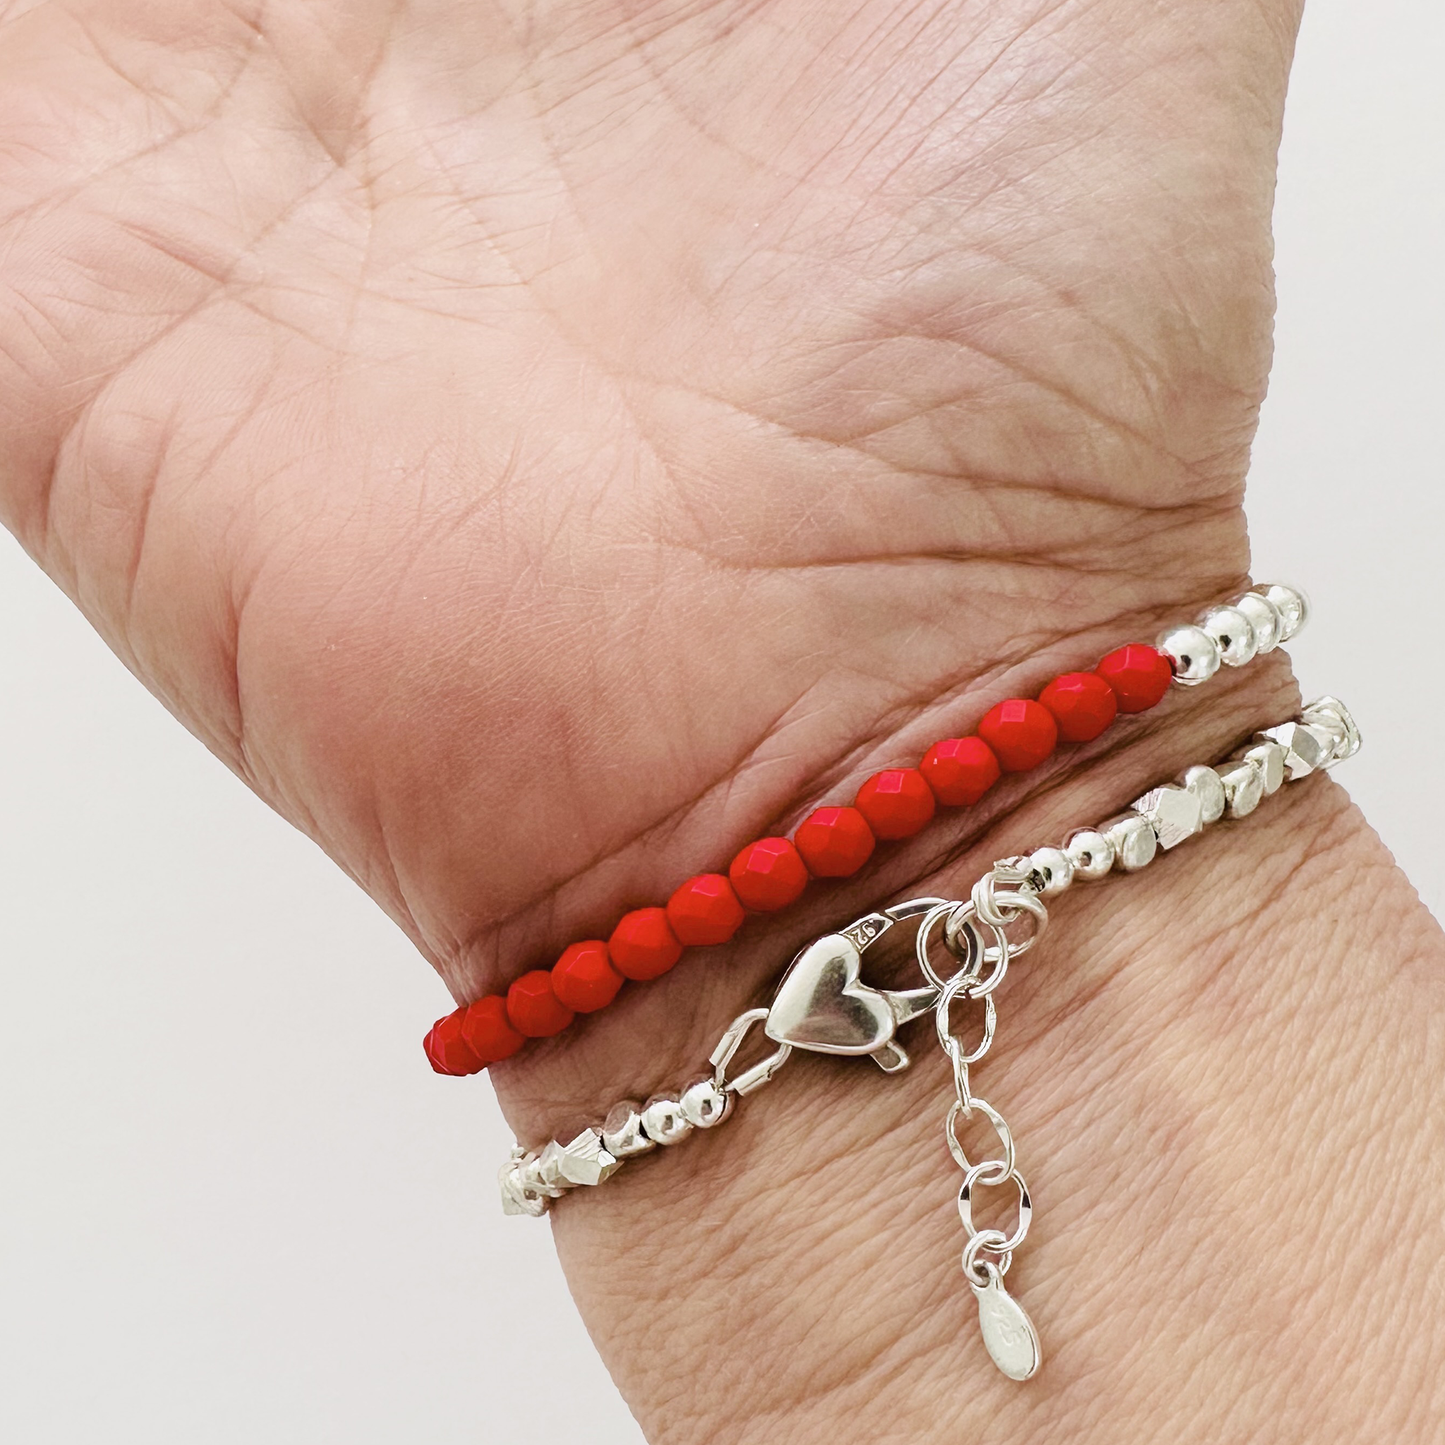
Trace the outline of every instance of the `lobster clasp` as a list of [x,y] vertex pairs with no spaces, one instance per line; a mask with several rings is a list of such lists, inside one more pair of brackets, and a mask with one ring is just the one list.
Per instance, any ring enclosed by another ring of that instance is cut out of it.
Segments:
[[911,1059],[894,1038],[899,1026],[936,1006],[940,991],[935,985],[900,991],[878,990],[861,981],[862,955],[899,921],[924,915],[946,901],[924,897],[864,916],[843,929],[815,940],[797,955],[782,981],[766,1017],[764,1033],[777,1043],[827,1055],[871,1056],[886,1073],[907,1069]]

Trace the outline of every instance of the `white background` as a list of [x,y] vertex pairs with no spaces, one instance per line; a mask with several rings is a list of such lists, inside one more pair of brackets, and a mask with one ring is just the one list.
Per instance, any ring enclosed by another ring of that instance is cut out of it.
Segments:
[[[433,1079],[417,1051],[420,1027],[447,1007],[441,986],[387,921],[309,844],[270,814],[141,690],[13,545],[0,540],[0,981],[0,1438],[22,1445],[83,1442],[411,1445],[523,1439],[549,1419],[586,1445],[635,1445],[641,1439],[573,1313],[544,1225],[499,1216],[492,1171],[508,1142],[487,1086]],[[1442,622],[1439,595],[1445,515],[1440,486],[1445,160],[1445,8],[1419,0],[1311,0],[1289,108],[1278,214],[1279,356],[1254,465],[1250,506],[1258,576],[1297,579],[1313,592],[1317,619],[1294,649],[1307,690],[1337,692],[1357,709],[1368,747],[1341,775],[1437,912],[1444,902]]]

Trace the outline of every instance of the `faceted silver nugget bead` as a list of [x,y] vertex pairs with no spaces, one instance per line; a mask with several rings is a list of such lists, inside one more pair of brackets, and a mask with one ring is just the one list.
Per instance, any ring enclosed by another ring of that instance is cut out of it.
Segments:
[[1121,871],[1132,872],[1146,867],[1155,857],[1160,842],[1150,821],[1135,812],[1130,812],[1101,825],[1100,830],[1114,849],[1114,866]]
[[1225,791],[1219,775],[1213,767],[1198,765],[1189,768],[1182,777],[1186,789],[1199,799],[1201,806],[1201,822],[1206,825],[1216,822],[1223,816],[1226,804]]
[[644,1133],[641,1106],[634,1101],[624,1100],[614,1105],[609,1111],[603,1124],[602,1137],[604,1148],[617,1159],[626,1159],[645,1153],[656,1147],[655,1142]]
[[1157,837],[1159,845],[1168,851],[1201,831],[1203,826],[1203,806],[1199,797],[1186,788],[1169,784],[1151,790],[1133,803],[1131,808],[1149,823]]
[[520,1161],[514,1160],[504,1165],[499,1175],[499,1184],[504,1214],[539,1217],[546,1212],[550,1201],[546,1195],[529,1189],[523,1182],[523,1168]]
[[560,1180],[574,1186],[596,1186],[612,1176],[621,1165],[621,1161],[605,1149],[599,1129],[589,1127],[566,1141],[553,1141],[561,1150],[557,1163],[557,1170]]
[[1331,762],[1324,766],[1330,767],[1355,755],[1361,747],[1361,734],[1352,714],[1342,702],[1332,696],[1324,696],[1308,704],[1303,711],[1303,718],[1306,723],[1323,722],[1336,723],[1343,733],[1343,740],[1336,745]]
[[1221,778],[1226,797],[1228,815],[1233,818],[1242,818],[1255,810],[1264,795],[1264,779],[1262,769],[1256,762],[1241,758],[1222,773]]
[[1158,648],[1170,661],[1175,681],[1186,686],[1195,686],[1207,681],[1218,671],[1221,662],[1219,647],[1201,627],[1189,625],[1174,628],[1164,633],[1158,640]]
[[1211,609],[1202,619],[1200,626],[1215,644],[1223,664],[1232,667],[1244,666],[1254,658],[1258,650],[1258,644],[1252,623],[1238,606],[1222,606]]
[[1255,744],[1244,751],[1242,757],[1247,761],[1254,762],[1261,770],[1264,795],[1273,795],[1284,784],[1286,751],[1280,743],[1271,738],[1262,737]]
[[1291,781],[1304,777],[1322,767],[1332,758],[1334,739],[1323,730],[1298,722],[1290,722],[1267,730],[1259,736],[1278,743],[1284,750],[1283,766],[1286,776]]
[[1113,867],[1115,858],[1113,845],[1103,832],[1092,828],[1076,830],[1066,842],[1065,851],[1074,867],[1074,878],[1086,881],[1096,881],[1106,876]]

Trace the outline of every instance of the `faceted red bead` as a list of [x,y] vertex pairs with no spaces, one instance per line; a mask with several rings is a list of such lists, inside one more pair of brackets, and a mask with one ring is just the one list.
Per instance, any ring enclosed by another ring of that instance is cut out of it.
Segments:
[[790,905],[801,895],[809,879],[808,871],[796,847],[787,838],[769,837],[750,843],[736,855],[729,868],[729,878],[738,897],[745,907],[757,911],[773,911]]
[[511,1025],[508,1015],[506,998],[496,995],[490,995],[476,1001],[461,1013],[461,1034],[468,1047],[487,1065],[509,1058],[523,1046],[526,1038]]
[[1097,673],[1075,672],[1057,677],[1041,692],[1039,700],[1055,718],[1060,739],[1070,742],[1086,742],[1097,738],[1114,720],[1118,711],[1118,700],[1109,683]]
[[424,1049],[434,1071],[447,1075],[460,1076],[473,1074],[485,1067],[485,1062],[468,1045],[461,1035],[461,1009],[436,1022],[424,1041]]
[[575,1014],[555,996],[550,970],[533,970],[514,981],[507,994],[507,1013],[512,1026],[520,1033],[531,1038],[550,1037],[561,1032],[571,1024]]
[[1110,654],[1101,661],[1095,670],[1110,686],[1117,698],[1120,711],[1130,714],[1148,710],[1161,701],[1172,679],[1172,670],[1166,656],[1155,649],[1144,644],[1130,644]]
[[867,861],[875,847],[875,837],[862,813],[855,808],[824,807],[815,811],[798,828],[794,836],[794,842],[810,872],[816,877],[846,877],[856,873]]
[[612,964],[623,977],[635,981],[647,981],[659,977],[671,969],[681,957],[683,947],[669,923],[666,910],[661,907],[648,907],[629,912],[619,921],[608,942],[608,951]]
[[876,839],[895,840],[910,837],[925,827],[934,818],[936,800],[922,773],[913,767],[884,770],[868,779],[860,789],[855,800],[855,806],[863,815]]
[[968,738],[943,740],[933,746],[920,762],[920,770],[938,801],[946,806],[962,806],[975,804],[999,778],[1001,771],[997,757],[981,738],[972,736]]
[[1009,699],[995,706],[979,723],[978,733],[992,749],[1005,772],[1017,772],[1029,770],[1043,762],[1052,752],[1057,742],[1058,730],[1053,717],[1043,705],[1031,699]]
[[667,918],[676,937],[686,946],[703,946],[725,942],[732,938],[744,920],[744,911],[728,878],[720,874],[703,874],[689,879],[672,894],[667,905]]
[[609,957],[607,944],[599,939],[572,944],[564,951],[552,969],[553,993],[565,1007],[580,1013],[590,1013],[605,1007],[614,1000],[624,981],[623,975],[614,967]]

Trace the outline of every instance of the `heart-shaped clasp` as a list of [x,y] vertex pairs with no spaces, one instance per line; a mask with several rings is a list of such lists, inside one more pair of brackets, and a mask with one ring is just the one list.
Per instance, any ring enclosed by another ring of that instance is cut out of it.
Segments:
[[841,931],[818,939],[799,953],[785,975],[766,1018],[764,1033],[776,1042],[809,1051],[846,1056],[871,1056],[888,1073],[908,1067],[909,1057],[894,1039],[898,1026],[935,1006],[940,992],[934,986],[904,991],[877,990],[861,980],[862,954],[898,922],[925,914],[944,901],[925,897],[862,917]]

